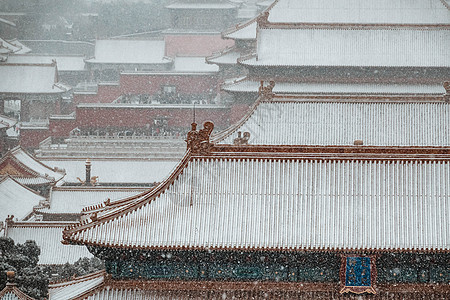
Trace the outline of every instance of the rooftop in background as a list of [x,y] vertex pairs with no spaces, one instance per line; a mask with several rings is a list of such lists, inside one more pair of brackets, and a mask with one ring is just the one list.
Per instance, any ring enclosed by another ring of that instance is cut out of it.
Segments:
[[22,220],[27,217],[32,213],[34,206],[38,206],[40,202],[46,200],[43,196],[39,195],[36,191],[32,190],[25,186],[24,186],[10,176],[6,176],[2,178],[0,176],[0,221],[5,220],[9,215],[13,215],[15,219]]
[[113,39],[109,40],[97,40],[95,44],[95,53],[94,58],[86,60],[86,62],[91,63],[116,64],[163,64],[173,62],[170,58],[165,57],[165,42],[157,40],[116,40]]
[[8,64],[51,64],[55,60],[57,64],[58,71],[84,71],[85,69],[84,56],[78,55],[65,56],[61,55],[37,54],[28,54],[26,55],[9,55],[5,63]]
[[77,299],[88,292],[96,289],[104,282],[106,273],[103,271],[99,271],[94,273],[83,276],[77,277],[69,281],[54,283],[49,284],[49,299],[54,300],[58,300]]
[[56,217],[63,217],[63,215],[79,215],[83,208],[99,204],[105,202],[108,198],[112,201],[118,200],[130,196],[134,196],[147,190],[146,188],[121,188],[107,187],[107,188],[98,186],[92,187],[82,187],[56,187],[52,188],[49,198],[49,206],[36,209],[36,214],[42,214],[53,215]]
[[450,9],[446,6],[442,0],[429,0],[425,1],[421,0],[379,0],[375,1],[371,0],[317,0],[313,1],[307,0],[278,0],[270,12],[269,19],[270,22],[297,23],[330,23],[353,24],[443,24],[450,25]]
[[223,33],[223,37],[226,38],[240,40],[238,39],[247,40],[255,40],[256,38],[256,33],[257,23],[256,18],[252,19],[252,20],[235,25],[236,26],[227,30]]
[[[91,159],[92,167],[91,172],[92,176],[98,176],[99,183],[120,184],[128,183],[130,185],[137,184],[141,185],[144,184],[151,185],[155,182],[160,182],[168,176],[177,163],[177,160],[167,161],[156,161],[141,159],[137,159],[133,160],[129,159]],[[84,179],[85,175],[85,160],[66,159],[40,160],[48,165],[64,168],[67,173],[64,179],[65,182],[79,183],[78,177]]]
[[16,39],[11,40],[7,41],[1,38],[0,39],[0,55],[3,54],[11,54],[9,53],[22,54],[29,53],[31,50]]
[[18,121],[15,119],[2,115],[0,115],[0,129],[9,128],[15,125]]
[[201,9],[215,10],[228,9],[234,9],[237,7],[236,6],[230,3],[210,3],[206,2],[198,3],[192,3],[176,2],[178,3],[171,4],[167,6],[165,6],[169,9],[196,9],[194,10]]
[[56,183],[64,177],[64,173],[51,168],[35,159],[35,158],[19,147],[16,147],[5,154],[0,161],[0,175],[9,175],[22,184],[28,185]]
[[66,92],[69,88],[59,83],[58,80],[57,68],[55,64],[40,65],[24,64],[0,64],[0,74],[2,74],[2,80],[0,80],[0,94],[4,93],[15,94],[54,94]]
[[64,264],[68,262],[72,264],[81,258],[86,257],[94,257],[85,246],[78,246],[64,245],[61,243],[62,237],[62,231],[66,226],[73,225],[75,222],[48,222],[41,221],[37,222],[9,222],[5,228],[5,236],[13,239],[17,243],[23,243],[29,240],[35,240],[41,251],[39,258],[38,264],[43,265],[51,265]]
[[177,72],[198,73],[214,73],[219,71],[219,67],[215,65],[207,64],[204,57],[177,56],[175,59],[174,68],[173,72]]
[[396,29],[337,29],[260,29],[259,33],[256,57],[246,60],[242,59],[242,64],[258,66],[369,66],[392,67],[450,67],[450,30],[418,30]]

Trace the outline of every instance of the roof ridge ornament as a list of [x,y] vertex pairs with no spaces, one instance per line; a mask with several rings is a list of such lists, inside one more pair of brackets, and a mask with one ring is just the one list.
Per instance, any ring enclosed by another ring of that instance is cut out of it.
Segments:
[[270,23],[268,19],[269,17],[269,11],[263,11],[257,18],[257,23],[259,28],[268,28],[268,27]]
[[444,101],[448,103],[450,102],[450,81],[445,81],[443,84],[445,91],[446,91],[444,95],[443,96]]
[[201,154],[206,155],[210,153],[211,147],[214,145],[210,141],[210,137],[212,132],[214,128],[214,124],[210,121],[206,121],[203,125],[203,129],[197,131],[197,123],[193,122],[191,125],[191,131],[188,132],[186,141],[187,143],[187,149],[190,149],[192,154]]
[[274,96],[273,89],[275,86],[275,81],[271,80],[270,82],[269,80],[269,85],[265,87],[264,85],[264,81],[262,81],[260,82],[259,93],[260,96],[268,100],[271,100]]

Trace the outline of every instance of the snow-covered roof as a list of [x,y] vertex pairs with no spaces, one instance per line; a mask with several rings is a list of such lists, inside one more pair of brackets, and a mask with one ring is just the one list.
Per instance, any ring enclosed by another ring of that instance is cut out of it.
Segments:
[[237,124],[224,132],[218,134],[213,138],[221,143],[232,144],[237,135],[237,131],[250,132],[249,143],[253,145],[352,145],[355,140],[362,140],[365,146],[450,146],[450,104],[440,101],[431,102],[409,99],[402,102],[393,100],[380,101],[374,100],[354,99],[320,100],[307,98],[294,98],[284,99],[280,97],[270,101],[263,101],[259,103]]
[[8,43],[13,45],[19,49],[13,52],[15,54],[25,54],[31,52],[32,50],[28,47],[18,40],[16,39],[11,39],[13,40],[9,40]]
[[[167,176],[177,163],[176,161],[156,161],[139,159],[135,160],[123,159],[91,159],[92,167],[91,172],[92,176],[98,176],[98,181],[101,183],[129,183],[150,184],[154,182],[160,182]],[[79,182],[77,177],[84,179],[85,173],[85,160],[58,160],[40,160],[49,166],[53,166],[65,169],[66,173],[64,181],[69,182]]]
[[9,128],[13,126],[17,123],[17,120],[3,115],[0,115],[0,129],[7,128]]
[[174,64],[174,72],[207,73],[214,73],[219,71],[219,67],[215,65],[207,64],[204,57],[196,57],[180,56],[176,56]]
[[13,215],[15,219],[21,220],[28,216],[32,213],[34,206],[40,205],[40,202],[46,200],[46,198],[40,195],[35,191],[28,188],[20,183],[9,176],[4,176],[6,177],[0,178],[0,220],[5,220],[9,215]]
[[35,300],[35,298],[33,298],[27,295],[20,290],[15,283],[7,282],[6,285],[3,290],[0,291],[0,300]]
[[63,178],[65,174],[54,169],[40,162],[21,148],[22,147],[16,147],[6,153],[0,161],[0,174],[5,175],[9,175],[22,184],[28,185],[39,184],[44,184],[57,182]]
[[353,24],[450,24],[450,11],[441,0],[379,0],[375,1],[371,0],[317,0],[313,1],[307,0],[279,0],[270,11],[269,22],[294,23],[330,23]]
[[109,199],[113,201],[127,197],[136,195],[146,190],[142,188],[118,188],[108,187],[110,188],[100,187],[89,188],[83,187],[54,187],[51,192],[49,198],[49,207],[37,209],[38,213],[53,214],[80,214],[83,208],[101,203]]
[[241,57],[241,53],[237,51],[236,52],[234,48],[231,48],[231,49],[224,51],[221,53],[216,54],[207,58],[207,60],[209,63],[221,65],[221,64],[228,65],[236,65],[237,63],[237,59]]
[[9,55],[6,62],[8,65],[9,63],[16,64],[51,64],[54,59],[57,64],[58,71],[81,71],[85,70],[84,56],[77,56],[47,55],[31,55]]
[[228,30],[223,33],[223,37],[226,38],[238,40],[240,39],[243,40],[255,40],[256,38],[256,29],[257,25],[256,18],[255,18],[251,20],[235,26],[235,28],[232,28]]
[[450,67],[450,30],[417,30],[395,29],[378,29],[374,30],[360,29],[260,29],[257,44],[257,56],[243,61],[243,64],[259,66],[375,66],[398,67]]
[[41,251],[39,258],[38,264],[44,265],[65,264],[66,262],[73,263],[84,257],[93,257],[93,255],[89,252],[85,246],[65,245],[61,243],[62,239],[62,230],[67,226],[74,224],[73,222],[15,222],[7,225],[6,236],[12,238],[17,243],[23,243],[29,240],[35,240]]
[[85,61],[91,63],[116,64],[157,64],[172,63],[171,59],[165,57],[165,42],[157,40],[97,40],[95,44],[95,57]]
[[20,50],[20,47],[18,47],[13,44],[9,42],[4,39],[0,38],[0,54],[3,54],[12,53],[16,52]]
[[212,9],[216,10],[221,9],[233,9],[237,8],[236,6],[230,3],[209,3],[205,2],[201,3],[190,3],[178,2],[165,6],[169,9]]
[[[441,95],[446,92],[442,84],[394,84],[372,83],[334,83],[312,82],[277,82],[273,90],[274,93],[279,94],[369,94],[373,95],[378,94],[382,94],[386,95],[393,94],[410,94],[408,95],[420,94]],[[250,80],[243,78],[237,78],[232,82],[225,84],[222,88],[223,90],[231,92],[248,92],[257,93],[261,84],[260,81]]]
[[126,202],[121,207],[97,213],[94,218],[64,231],[64,238],[67,242],[94,245],[105,247],[156,249],[178,248],[191,249],[329,249],[341,250],[356,249],[391,250],[447,250],[450,244],[447,221],[450,210],[450,154],[443,148],[392,148],[352,146],[348,147],[267,146],[221,146],[210,146],[205,154],[193,154],[189,151],[169,178],[153,190],[143,195],[138,200]]
[[[86,293],[93,290],[103,283],[105,279],[105,271],[100,271],[75,278],[69,281],[50,284],[48,290],[49,296],[49,300],[59,300],[76,299]],[[101,297],[97,300],[102,300],[107,299],[105,298]]]
[[53,94],[66,92],[67,88],[57,83],[57,70],[56,65],[40,65],[10,64],[0,64],[0,74],[2,74],[2,80],[0,80],[0,93],[29,94]]

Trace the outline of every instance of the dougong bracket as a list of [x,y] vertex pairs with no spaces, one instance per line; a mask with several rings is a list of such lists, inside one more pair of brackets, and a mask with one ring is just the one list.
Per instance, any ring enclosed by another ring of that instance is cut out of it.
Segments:
[[214,123],[208,121],[203,124],[203,129],[197,131],[197,124],[192,122],[191,127],[191,131],[187,135],[187,140],[186,138],[187,145],[187,149],[190,149],[192,154],[208,154],[213,144],[210,141],[210,136],[214,128]]

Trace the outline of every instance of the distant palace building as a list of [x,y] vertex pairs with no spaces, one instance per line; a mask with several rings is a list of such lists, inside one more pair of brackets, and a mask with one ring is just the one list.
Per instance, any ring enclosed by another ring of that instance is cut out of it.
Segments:
[[249,76],[235,86],[257,93],[258,99],[243,119],[225,131],[213,134],[214,124],[206,121],[200,129],[195,123],[187,136],[187,151],[170,176],[151,191],[83,210],[80,223],[63,230],[64,243],[86,246],[96,256],[105,260],[106,271],[53,287],[60,297],[72,293],[74,299],[114,299],[118,297],[148,299],[180,298],[309,299],[446,299],[450,294],[449,237],[448,216],[450,212],[450,105],[449,101],[450,9],[444,1],[359,1],[302,1],[278,0],[256,20],[256,53],[239,60],[248,68]]

